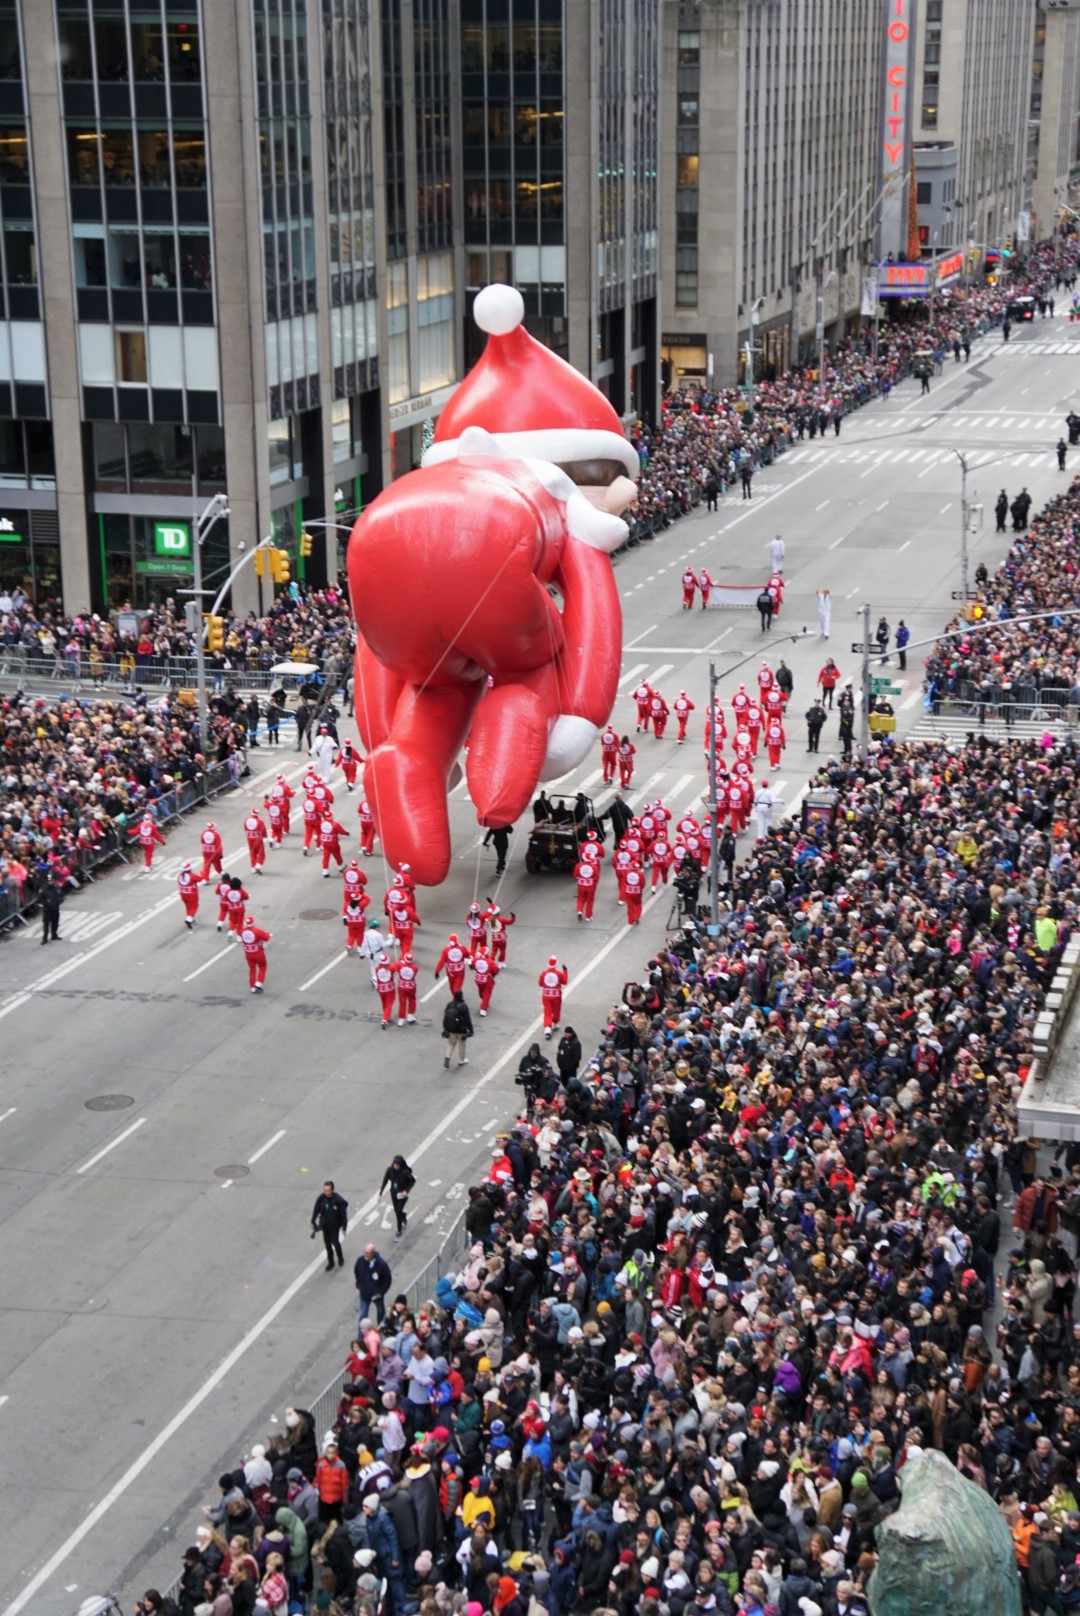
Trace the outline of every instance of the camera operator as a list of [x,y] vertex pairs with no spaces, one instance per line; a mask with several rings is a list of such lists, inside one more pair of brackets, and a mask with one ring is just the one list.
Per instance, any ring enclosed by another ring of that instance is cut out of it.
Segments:
[[682,915],[696,916],[698,905],[702,875],[701,866],[691,854],[687,853],[680,865],[674,884],[679,897]]
[[541,1051],[538,1043],[533,1043],[521,1060],[515,1083],[524,1088],[526,1101],[526,1118],[531,1121],[534,1117],[536,1102],[539,1097],[549,1103],[556,1095],[560,1084],[548,1061]]

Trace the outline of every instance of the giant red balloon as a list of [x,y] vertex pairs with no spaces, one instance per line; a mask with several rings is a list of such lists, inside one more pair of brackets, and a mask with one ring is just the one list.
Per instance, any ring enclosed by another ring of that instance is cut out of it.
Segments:
[[[627,532],[611,509],[625,502],[638,461],[612,408],[593,385],[524,332],[520,296],[511,288],[496,286],[478,295],[475,314],[489,338],[485,354],[447,406],[423,468],[396,481],[376,499],[355,525],[347,554],[350,595],[358,629],[355,699],[357,722],[368,751],[364,786],[388,858],[410,863],[415,880],[431,886],[445,879],[451,855],[447,799],[453,769],[467,739],[467,785],[481,825],[510,825],[530,803],[541,779],[557,778],[581,762],[614,705],[621,658],[621,612],[609,553]],[[606,509],[596,509],[579,487],[596,482]]]

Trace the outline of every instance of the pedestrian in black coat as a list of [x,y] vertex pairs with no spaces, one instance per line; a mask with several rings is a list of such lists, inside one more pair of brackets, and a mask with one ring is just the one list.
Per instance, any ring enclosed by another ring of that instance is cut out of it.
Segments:
[[326,1271],[333,1271],[336,1256],[338,1268],[345,1266],[340,1242],[347,1231],[348,1205],[344,1198],[336,1192],[333,1181],[325,1181],[322,1192],[315,1202],[311,1221],[312,1239],[317,1231],[322,1233],[327,1256]]
[[39,895],[43,927],[41,942],[43,946],[51,940],[60,941],[58,929],[62,895],[53,874],[49,872]]
[[573,1028],[568,1026],[564,1031],[556,1050],[556,1060],[561,1080],[564,1084],[577,1075],[582,1057],[582,1046]]

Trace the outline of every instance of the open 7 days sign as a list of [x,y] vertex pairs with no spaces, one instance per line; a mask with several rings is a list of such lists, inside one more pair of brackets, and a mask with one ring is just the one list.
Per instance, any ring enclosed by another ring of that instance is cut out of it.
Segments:
[[12,543],[21,544],[23,540],[22,534],[16,530],[14,523],[8,517],[0,517],[0,543]]
[[156,555],[171,558],[188,559],[191,554],[191,535],[190,524],[181,522],[171,523],[155,522],[154,527],[154,549]]

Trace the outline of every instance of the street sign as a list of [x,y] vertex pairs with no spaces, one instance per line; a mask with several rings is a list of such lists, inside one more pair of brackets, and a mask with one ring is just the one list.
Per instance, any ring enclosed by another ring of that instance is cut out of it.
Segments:
[[861,655],[867,650],[873,652],[874,646],[866,646],[862,643],[857,642],[851,645],[851,653]]
[[871,681],[872,690],[876,693],[892,690],[892,679],[888,677],[874,677]]
[[903,688],[900,686],[881,681],[873,681],[873,694],[894,697],[900,696],[903,692]]
[[190,524],[186,522],[155,522],[153,530],[154,536],[154,548],[156,556],[177,557],[191,557],[191,533]]
[[977,591],[973,589],[969,589],[966,593],[962,590],[952,590],[950,598],[954,601],[972,600],[977,598]]

